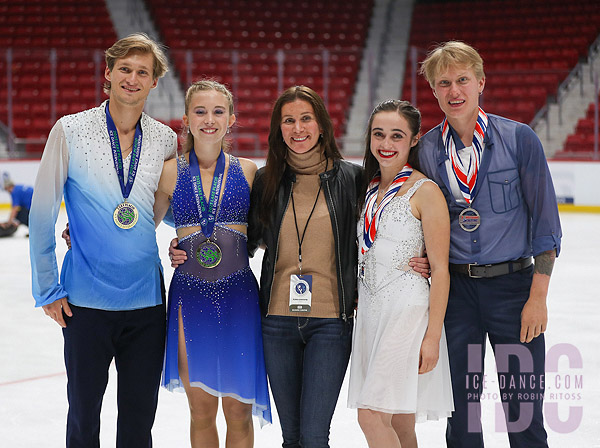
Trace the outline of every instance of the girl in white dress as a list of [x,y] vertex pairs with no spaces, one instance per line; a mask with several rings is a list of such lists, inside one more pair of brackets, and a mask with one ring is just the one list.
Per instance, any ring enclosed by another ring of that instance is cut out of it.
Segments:
[[[450,226],[446,202],[438,186],[418,171],[417,147],[420,130],[420,112],[406,101],[388,100],[379,104],[372,113],[369,122],[364,162],[367,179],[371,179],[358,227],[359,257],[358,308],[352,351],[348,407],[358,408],[358,420],[370,447],[417,448],[414,421],[449,417],[453,406],[447,350],[443,324],[449,289],[448,261]],[[431,284],[408,265],[411,257],[422,257],[426,250],[431,269]]]

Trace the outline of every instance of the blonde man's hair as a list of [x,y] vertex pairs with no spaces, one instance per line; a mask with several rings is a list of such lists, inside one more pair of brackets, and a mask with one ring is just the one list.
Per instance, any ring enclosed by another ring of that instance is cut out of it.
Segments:
[[439,45],[428,53],[427,57],[421,64],[419,73],[424,76],[429,83],[431,87],[434,87],[435,81],[438,76],[452,66],[463,66],[474,71],[476,78],[479,80],[485,77],[483,66],[483,60],[477,51],[471,46],[463,42],[457,41],[449,41]]
[[[145,54],[151,53],[154,59],[152,76],[155,80],[163,77],[168,70],[168,60],[164,52],[163,46],[157,43],[144,33],[135,33],[119,40],[105,51],[105,59],[107,67],[112,71],[117,60],[126,56],[133,52],[137,52]],[[105,93],[109,94],[110,90],[110,81],[105,81],[104,88]]]
[[[213,90],[223,94],[227,100],[228,104],[228,111],[230,116],[234,114],[234,101],[233,96],[229,89],[223,84],[211,79],[203,79],[193,82],[186,92],[185,99],[185,115],[189,116],[189,110],[192,98],[195,93],[203,91],[208,91]],[[193,135],[189,131],[189,127],[184,127],[183,132],[183,140],[182,147],[183,153],[189,152],[193,149],[194,145]],[[224,140],[223,143],[224,150],[230,150],[230,143]]]

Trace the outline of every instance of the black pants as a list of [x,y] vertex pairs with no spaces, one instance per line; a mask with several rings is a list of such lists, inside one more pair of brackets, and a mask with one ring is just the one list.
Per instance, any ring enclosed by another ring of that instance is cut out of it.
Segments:
[[[483,448],[484,444],[480,420],[480,401],[484,392],[484,360],[487,336],[495,353],[500,396],[504,413],[497,411],[494,416],[494,420],[505,418],[507,422],[508,437],[511,448],[547,448],[547,435],[544,428],[542,415],[544,387],[545,349],[544,334],[540,335],[529,343],[520,343],[521,311],[528,298],[533,274],[533,265],[518,272],[491,278],[474,279],[462,274],[452,274],[448,305],[445,321],[445,325],[453,387],[455,410],[448,420],[446,437],[448,448]],[[522,377],[527,380],[521,383]]]
[[165,307],[163,298],[163,305],[133,311],[108,311],[71,306],[73,313],[71,318],[66,317],[67,328],[63,329],[65,362],[68,380],[67,391],[69,405],[66,442],[67,448],[90,448],[99,447],[100,415],[103,397],[107,384],[110,363],[114,357],[118,376],[118,395],[117,448],[147,448],[152,446],[151,430],[155,417],[163,358],[165,335]]
[[28,226],[29,220],[29,216],[30,210],[22,207],[18,212],[16,218],[20,223],[25,225]]

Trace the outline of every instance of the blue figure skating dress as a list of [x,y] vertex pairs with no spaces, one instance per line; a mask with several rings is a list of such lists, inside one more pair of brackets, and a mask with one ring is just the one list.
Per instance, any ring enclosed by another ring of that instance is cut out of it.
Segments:
[[[171,391],[183,389],[178,369],[178,344],[179,310],[182,316],[190,381],[191,385],[219,397],[232,397],[244,403],[252,404],[254,415],[258,416],[262,425],[271,421],[270,401],[265,370],[257,283],[248,262],[247,236],[225,225],[246,225],[250,198],[250,189],[237,158],[229,156],[230,163],[225,180],[222,198],[217,210],[215,227],[211,239],[221,248],[222,259],[215,268],[205,268],[196,260],[196,249],[207,239],[200,230],[179,240],[179,248],[187,252],[187,261],[175,270],[169,291],[167,340],[162,385]],[[200,213],[194,199],[193,185],[188,163],[183,156],[178,159],[178,176],[172,200],[173,215],[177,228],[195,226],[200,227]]]

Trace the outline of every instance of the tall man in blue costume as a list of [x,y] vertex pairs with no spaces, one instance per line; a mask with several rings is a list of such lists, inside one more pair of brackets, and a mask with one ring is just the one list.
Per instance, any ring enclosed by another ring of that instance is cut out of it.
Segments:
[[[461,42],[446,42],[430,52],[421,67],[445,116],[443,122],[422,137],[420,159],[423,172],[438,183],[447,200],[451,221],[450,269],[451,283],[445,326],[448,343],[455,409],[448,421],[446,439],[448,448],[483,448],[480,399],[483,389],[483,362],[487,335],[494,351],[510,446],[524,448],[548,447],[542,416],[545,354],[544,333],[547,323],[546,299],[555,257],[559,254],[562,235],[554,189],[541,143],[529,126],[494,115],[488,115],[480,108],[478,99],[485,86],[483,62],[476,50]],[[526,377],[525,388],[520,382]]]
[[[61,118],[50,132],[36,180],[30,216],[30,246],[33,292],[37,306],[62,327],[68,384],[67,448],[99,447],[100,411],[107,383],[109,365],[114,357],[118,374],[118,399],[117,448],[152,447],[151,430],[155,416],[165,340],[165,296],[153,218],[154,196],[165,160],[174,156],[178,142],[172,130],[142,112],[148,95],[167,70],[167,60],[160,46],[143,34],[134,34],[118,41],[106,51],[105,88],[110,98],[98,107]],[[63,192],[68,216],[72,248],[65,257],[59,279],[55,250],[55,226]]]

